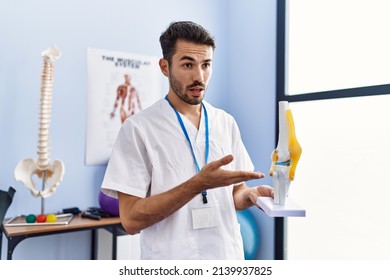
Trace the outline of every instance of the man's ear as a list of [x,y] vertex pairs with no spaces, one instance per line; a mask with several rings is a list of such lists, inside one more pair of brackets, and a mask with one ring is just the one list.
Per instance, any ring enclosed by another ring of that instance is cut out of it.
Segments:
[[164,76],[168,77],[169,75],[169,64],[168,60],[167,60],[163,58],[162,57],[159,61],[159,63],[160,69]]

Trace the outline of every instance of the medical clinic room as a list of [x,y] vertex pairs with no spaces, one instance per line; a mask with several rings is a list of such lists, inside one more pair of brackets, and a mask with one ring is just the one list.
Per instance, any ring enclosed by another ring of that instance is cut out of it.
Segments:
[[390,166],[390,36],[390,2],[385,0],[158,0],[0,1],[0,273],[24,277],[32,274],[46,278],[38,271],[49,261],[69,277],[77,277],[70,266],[98,279],[105,273],[117,276],[161,277],[171,275],[172,279],[212,278],[219,276],[255,279],[261,275],[282,279],[295,276],[301,280],[318,276],[390,276],[386,269],[390,256],[390,177],[386,177]]

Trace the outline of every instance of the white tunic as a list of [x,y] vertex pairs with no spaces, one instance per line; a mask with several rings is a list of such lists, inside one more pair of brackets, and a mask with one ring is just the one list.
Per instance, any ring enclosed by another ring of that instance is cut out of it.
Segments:
[[[145,110],[127,119],[124,123],[119,133],[110,158],[102,185],[102,191],[108,195],[117,197],[117,191],[140,197],[146,197],[167,191],[186,181],[195,175],[197,171],[191,150],[173,109],[164,98]],[[232,195],[233,185],[209,190],[207,192],[208,204],[203,204],[201,194],[195,197],[191,201],[167,218],[141,231],[141,259],[244,259],[242,238]],[[242,142],[237,124],[231,115],[215,107],[204,101],[209,121],[209,139],[210,143],[209,162],[216,160],[229,154],[234,156],[233,162],[223,168],[233,170],[253,170],[253,164]],[[182,117],[201,169],[205,163],[205,128],[204,111],[202,113],[199,131],[186,117]],[[216,206],[219,226],[206,228],[193,229],[192,210],[195,208]]]

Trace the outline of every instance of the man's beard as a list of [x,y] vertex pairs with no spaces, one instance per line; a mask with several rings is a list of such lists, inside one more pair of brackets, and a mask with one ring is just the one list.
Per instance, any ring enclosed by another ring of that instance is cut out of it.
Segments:
[[199,86],[203,87],[204,93],[205,94],[206,89],[206,85],[203,83],[199,82],[195,82],[187,87],[184,87],[182,83],[174,77],[174,76],[171,71],[171,74],[169,78],[171,87],[172,89],[175,93],[180,99],[188,104],[192,105],[196,105],[201,104],[202,100],[203,100],[204,96],[195,97],[191,97],[186,94],[186,89],[189,89],[188,90],[192,87]]

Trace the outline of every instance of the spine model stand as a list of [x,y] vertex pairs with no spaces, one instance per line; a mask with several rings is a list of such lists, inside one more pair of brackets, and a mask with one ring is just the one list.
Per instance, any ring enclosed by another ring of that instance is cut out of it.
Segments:
[[[22,182],[31,192],[34,197],[41,197],[41,212],[43,215],[44,209],[44,199],[52,195],[61,182],[65,171],[64,165],[61,160],[54,160],[52,164],[50,161],[49,146],[49,130],[51,119],[52,90],[53,86],[53,69],[54,61],[59,58],[61,54],[59,50],[53,46],[42,52],[43,62],[43,68],[41,80],[40,110],[39,115],[38,144],[37,151],[38,159],[28,158],[23,160],[18,163],[14,172],[15,179]],[[43,181],[41,191],[36,188],[36,183],[33,179],[34,174]]]

